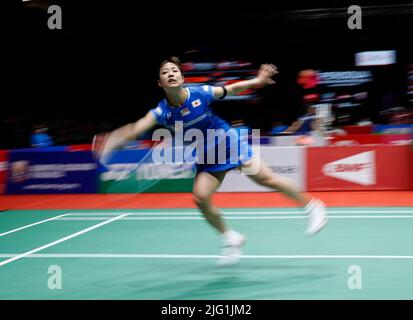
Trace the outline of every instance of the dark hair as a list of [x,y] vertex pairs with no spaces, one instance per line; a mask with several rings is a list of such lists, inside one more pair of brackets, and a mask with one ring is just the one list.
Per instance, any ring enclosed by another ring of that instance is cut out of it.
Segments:
[[179,69],[182,75],[183,75],[183,69],[182,64],[179,58],[175,56],[172,56],[168,58],[160,63],[159,70],[161,70],[163,66],[167,63],[172,63],[176,65]]

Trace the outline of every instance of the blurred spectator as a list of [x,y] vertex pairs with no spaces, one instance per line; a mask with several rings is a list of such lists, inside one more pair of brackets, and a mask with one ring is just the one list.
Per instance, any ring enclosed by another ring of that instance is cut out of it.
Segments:
[[396,112],[395,112],[391,118],[391,123],[394,124],[408,124],[412,123],[412,116],[411,112],[410,112],[404,108]]
[[53,143],[52,139],[48,133],[47,134],[48,129],[46,125],[40,124],[41,125],[36,125],[32,134],[30,138],[30,145],[33,147],[47,147],[53,145]]
[[344,136],[348,134],[344,129],[337,127],[330,127],[329,129],[325,131],[325,135],[330,137],[335,136]]
[[288,127],[288,125],[286,125],[280,121],[276,121],[278,122],[273,122],[272,125],[271,129],[269,133],[269,134],[274,135],[275,135],[285,132]]
[[231,126],[236,130],[239,132],[242,132],[239,130],[243,129],[246,130],[244,129],[248,130],[249,135],[251,132],[251,128],[244,123],[246,122],[242,119],[231,120]]
[[366,117],[364,118],[363,118],[359,121],[356,123],[356,125],[361,126],[365,126],[372,125],[373,123],[370,119],[370,117]]
[[317,119],[316,114],[317,107],[314,105],[309,105],[307,108],[307,113],[300,117],[291,125],[284,131],[282,133],[288,134],[301,135],[308,134],[312,131],[318,131],[319,129],[319,124]]
[[405,107],[401,106],[397,106],[399,107],[394,107],[381,111],[380,114],[387,124],[409,124],[413,123],[413,112]]

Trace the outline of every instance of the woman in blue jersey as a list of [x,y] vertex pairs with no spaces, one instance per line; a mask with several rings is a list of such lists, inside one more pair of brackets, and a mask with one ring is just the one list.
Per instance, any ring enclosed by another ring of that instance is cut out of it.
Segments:
[[[309,216],[307,233],[311,235],[315,234],[325,226],[327,221],[325,206],[321,201],[300,193],[295,185],[290,181],[277,175],[257,156],[253,154],[246,141],[240,138],[227,122],[215,115],[208,105],[215,100],[238,94],[250,88],[258,88],[274,84],[272,77],[278,73],[277,69],[274,65],[266,64],[261,66],[255,78],[231,84],[223,87],[203,86],[184,86],[184,78],[179,58],[171,57],[160,64],[158,85],[164,90],[166,97],[157,106],[136,122],[123,126],[100,138],[101,146],[97,153],[107,153],[127,142],[136,138],[159,124],[171,131],[197,129],[206,136],[208,130],[220,130],[226,133],[225,139],[233,141],[222,148],[209,144],[205,137],[203,161],[199,161],[193,188],[194,201],[207,220],[220,234],[223,248],[219,264],[231,264],[239,261],[241,254],[241,247],[245,241],[245,236],[229,227],[223,219],[218,208],[211,203],[212,196],[220,186],[227,172],[232,169],[240,169],[258,184],[281,191],[305,209]],[[234,159],[231,148],[234,139],[238,142],[239,150],[245,150]],[[220,154],[226,153],[223,161],[205,161],[214,148],[215,154],[211,160],[217,160]]]

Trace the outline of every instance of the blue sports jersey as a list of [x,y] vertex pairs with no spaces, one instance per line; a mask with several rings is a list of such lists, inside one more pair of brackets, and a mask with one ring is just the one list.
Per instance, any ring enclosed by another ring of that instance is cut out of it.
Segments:
[[[210,103],[214,101],[213,87],[208,85],[202,86],[188,86],[184,88],[188,91],[188,96],[184,104],[178,107],[172,107],[168,102],[166,98],[160,101],[157,107],[150,110],[159,124],[173,132],[177,129],[183,130],[183,135],[188,130],[194,128],[201,130],[205,138],[204,149],[205,157],[210,149],[211,145],[207,148],[206,138],[208,129],[223,130],[226,132],[228,144],[227,145],[227,159],[226,163],[218,163],[218,159],[214,164],[197,164],[197,171],[219,171],[231,169],[239,166],[242,162],[247,160],[253,155],[250,147],[244,144],[249,142],[244,139],[240,139],[239,135],[227,122],[216,115],[209,107]],[[234,141],[228,137],[238,139],[239,150],[248,150],[238,155],[238,162],[234,163],[233,153],[229,154],[230,143]],[[182,122],[182,128],[176,128],[176,121]],[[217,149],[216,155],[223,151]]]
[[206,132],[207,129],[216,129],[221,128],[227,130],[231,127],[227,122],[212,113],[209,107],[210,103],[214,101],[213,90],[212,86],[205,85],[203,86],[189,86],[185,88],[188,92],[188,96],[184,104],[178,107],[174,107],[170,106],[166,98],[161,101],[156,108],[152,109],[151,111],[156,118],[157,122],[163,126],[173,131],[175,130],[175,121],[183,121],[184,132],[191,128],[198,128]]

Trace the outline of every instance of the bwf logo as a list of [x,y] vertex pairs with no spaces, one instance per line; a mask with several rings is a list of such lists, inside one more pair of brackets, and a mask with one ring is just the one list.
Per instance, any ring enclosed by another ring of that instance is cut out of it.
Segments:
[[329,163],[323,166],[322,171],[324,175],[338,179],[366,186],[369,185],[374,185],[376,182],[375,157],[375,151],[367,151]]

